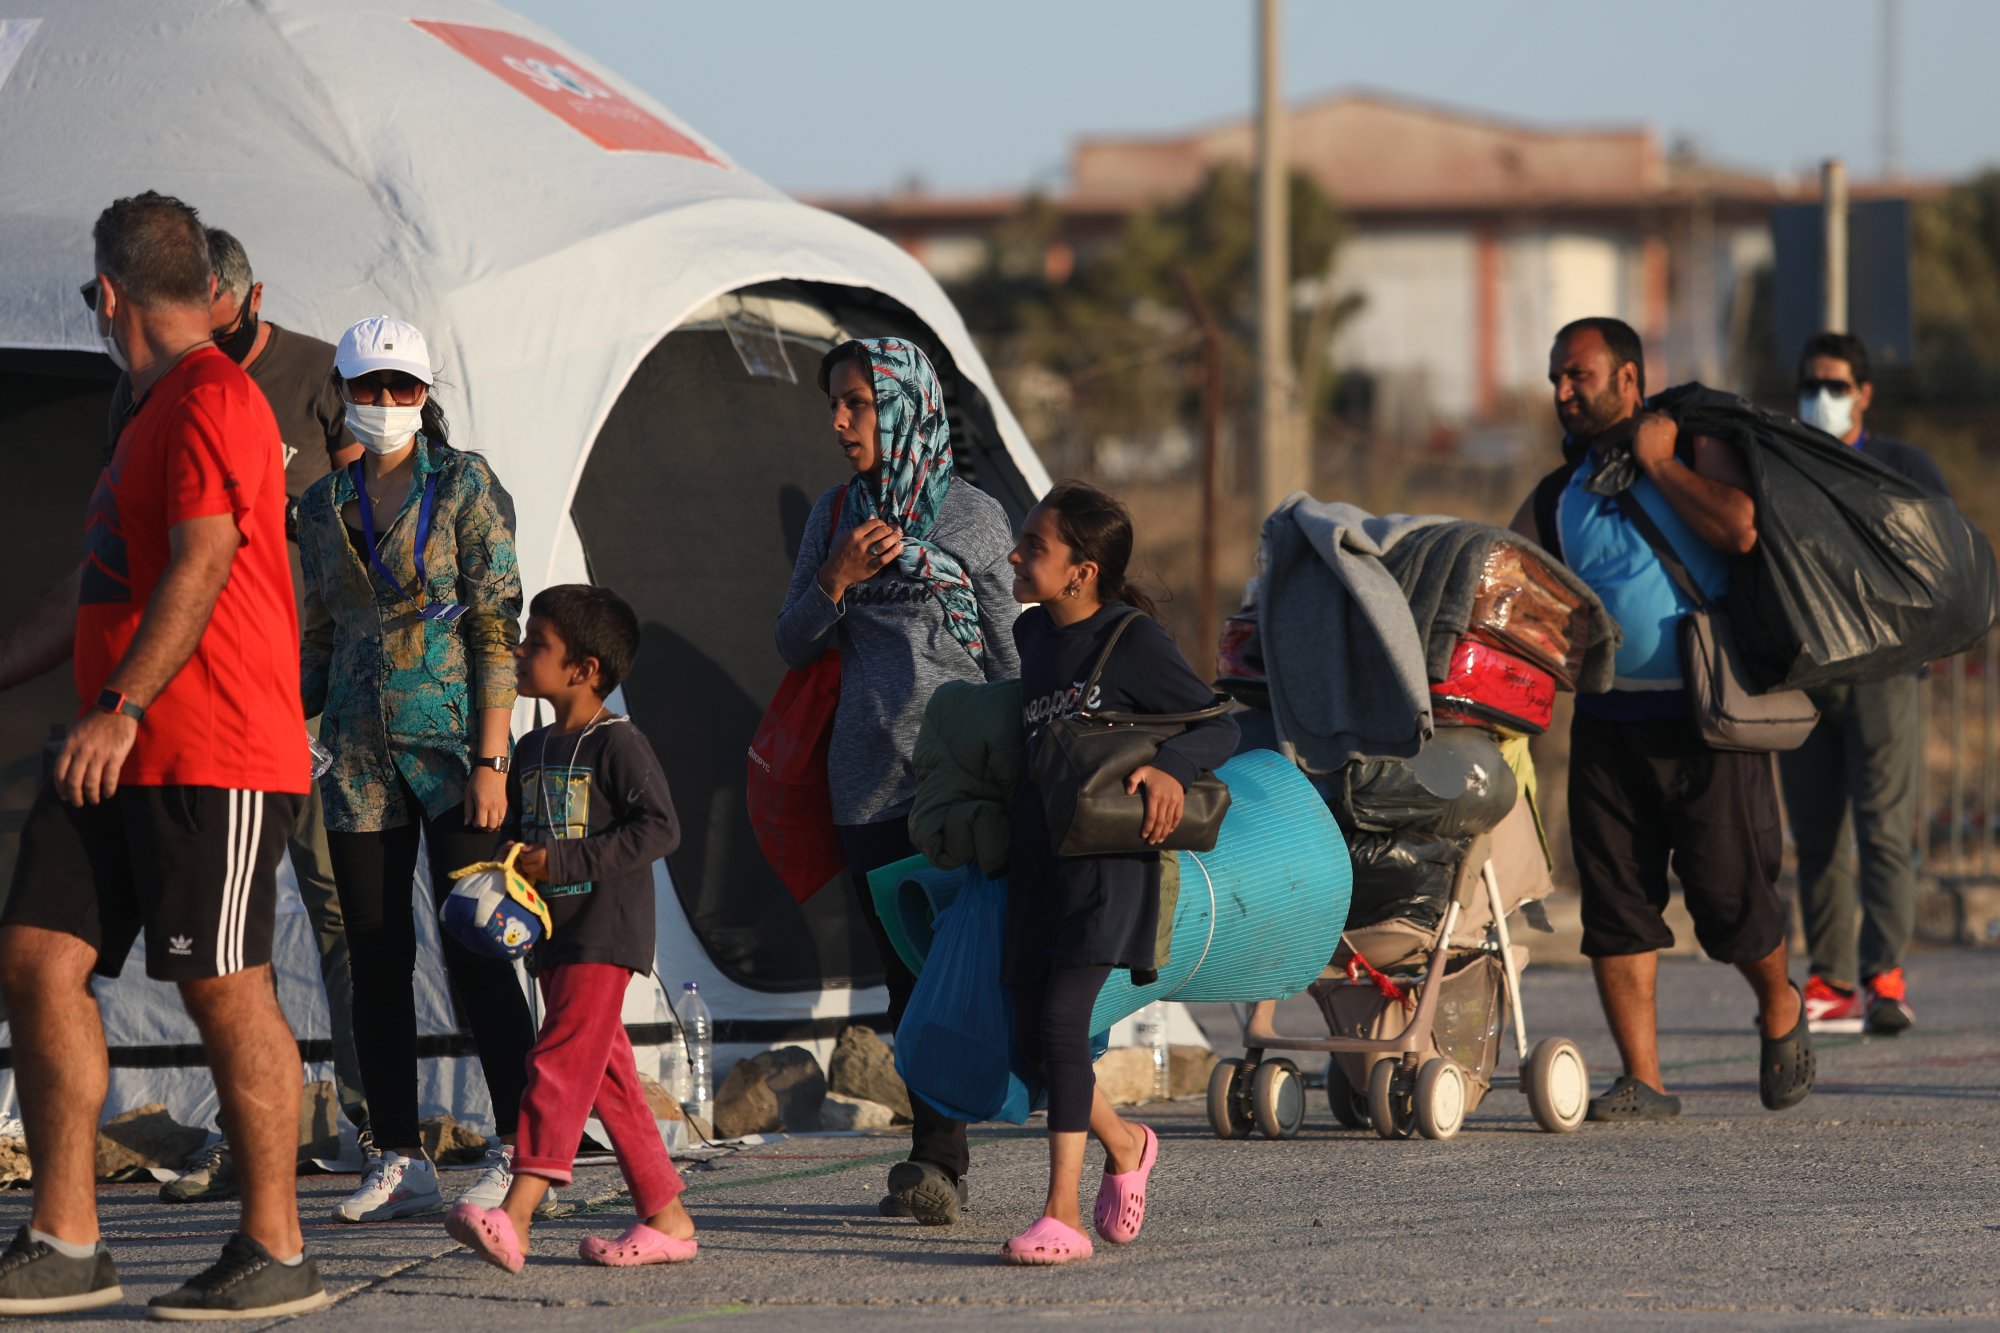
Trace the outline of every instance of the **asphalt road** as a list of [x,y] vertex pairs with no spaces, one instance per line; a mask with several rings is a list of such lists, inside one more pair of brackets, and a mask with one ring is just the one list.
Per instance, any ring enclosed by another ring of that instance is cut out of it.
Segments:
[[[2000,1029],[1995,1026],[1995,951],[1922,953],[1908,967],[1920,1027],[1900,1039],[1820,1038],[1820,1088],[1797,1110],[1771,1115],[1758,1105],[1748,993],[1732,971],[1702,961],[1662,964],[1663,1038],[1669,1078],[1688,1110],[1671,1124],[1540,1133],[1517,1094],[1495,1091],[1453,1142],[1394,1142],[1338,1129],[1315,1091],[1305,1132],[1296,1141],[1216,1141],[1195,1099],[1145,1108],[1163,1143],[1144,1236],[1068,1269],[1016,1270],[997,1263],[998,1246],[1035,1216],[1045,1181],[1043,1139],[1031,1128],[976,1131],[972,1210],[957,1228],[930,1230],[875,1214],[884,1170],[898,1155],[893,1138],[794,1137],[689,1170],[689,1205],[702,1229],[702,1257],[680,1267],[614,1273],[580,1264],[576,1241],[626,1225],[613,1169],[581,1171],[574,1196],[597,1201],[577,1216],[537,1228],[526,1273],[508,1278],[453,1245],[435,1218],[357,1228],[322,1221],[352,1178],[302,1180],[309,1246],[340,1302],[310,1321],[319,1328],[639,1330],[710,1321],[736,1328],[866,1329],[921,1320],[1007,1329],[1085,1318],[1100,1330],[1216,1327],[1529,1327],[1616,1323],[1620,1328],[1839,1327],[1890,1319],[1902,1324],[2000,1324]],[[158,1206],[149,1188],[106,1187],[102,1213],[132,1304],[113,1311],[120,1319],[212,1258],[233,1221],[229,1205]],[[1615,1063],[1586,971],[1540,966],[1526,978],[1530,1033],[1577,1038],[1602,1088]],[[27,1213],[24,1195],[0,1198],[0,1224],[11,1230]],[[1226,1029],[1227,1011],[1208,1008],[1203,1020]]]

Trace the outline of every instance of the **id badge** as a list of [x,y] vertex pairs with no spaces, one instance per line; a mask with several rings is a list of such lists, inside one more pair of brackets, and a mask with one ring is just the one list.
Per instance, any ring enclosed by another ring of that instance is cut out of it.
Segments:
[[463,616],[468,609],[465,605],[454,603],[433,603],[422,608],[419,613],[420,618],[427,620],[437,620],[448,624],[454,622]]

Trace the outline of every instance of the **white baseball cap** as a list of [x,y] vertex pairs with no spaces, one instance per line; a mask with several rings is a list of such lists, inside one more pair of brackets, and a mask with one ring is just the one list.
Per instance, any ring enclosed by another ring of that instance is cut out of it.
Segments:
[[337,347],[334,367],[342,379],[353,379],[376,371],[389,370],[405,372],[429,386],[434,378],[425,336],[413,325],[389,316],[374,316],[356,323],[343,334]]

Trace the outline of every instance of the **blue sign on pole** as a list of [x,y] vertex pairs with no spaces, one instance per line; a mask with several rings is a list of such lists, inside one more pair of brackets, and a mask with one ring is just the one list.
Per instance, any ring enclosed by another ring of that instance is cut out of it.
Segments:
[[[1890,198],[1850,204],[1848,222],[1848,330],[1861,339],[1877,365],[1911,365],[1915,357],[1909,262],[1909,201]],[[1817,203],[1774,207],[1770,220],[1775,256],[1775,303],[1778,364],[1793,366],[1806,340],[1821,330],[1824,237],[1821,206]]]

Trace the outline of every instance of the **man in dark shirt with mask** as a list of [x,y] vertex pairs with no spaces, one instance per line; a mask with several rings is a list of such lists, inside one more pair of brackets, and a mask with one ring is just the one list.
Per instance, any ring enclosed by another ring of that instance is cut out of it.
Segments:
[[[213,226],[207,230],[211,266],[217,282],[209,320],[216,347],[241,365],[265,396],[277,420],[283,444],[288,534],[295,539],[289,553],[295,598],[302,598],[303,579],[295,541],[296,506],[302,493],[317,480],[358,457],[361,450],[344,424],[345,405],[332,374],[334,346],[260,318],[263,284],[256,281],[242,244],[231,234]],[[314,928],[331,1021],[336,1093],[345,1116],[360,1130],[368,1125],[352,1030],[352,991],[345,931],[326,848],[323,812],[316,784],[287,843],[301,898]],[[161,1187],[162,1201],[188,1202],[232,1197],[236,1191],[233,1163],[225,1140],[202,1152],[182,1177]],[[110,438],[114,442],[133,408],[129,376],[121,376],[111,398]],[[316,738],[318,720],[303,724]]]
[[[1917,777],[1921,760],[1918,676],[1910,675],[1857,685],[1828,685],[1808,691],[1822,718],[1803,747],[1779,755],[1785,803],[1797,850],[1802,914],[1812,958],[1812,973],[1805,991],[1809,1022],[1816,1031],[1900,1033],[1914,1022],[1901,967],[1915,924],[1915,838]],[[1850,334],[1826,332],[1809,339],[1801,354],[1798,376],[1799,418],[1881,462],[1927,491],[1949,494],[1943,476],[1930,458],[1911,445],[1873,433],[1864,425],[1874,389],[1866,346]]]

